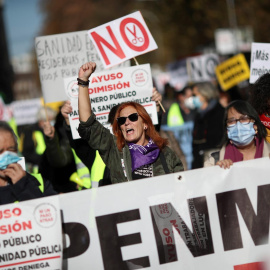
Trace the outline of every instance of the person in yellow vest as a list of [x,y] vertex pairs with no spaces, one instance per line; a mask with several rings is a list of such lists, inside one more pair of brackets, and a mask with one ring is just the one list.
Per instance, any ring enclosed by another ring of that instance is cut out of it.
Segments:
[[[68,114],[72,112],[72,107],[70,101],[66,101],[61,109],[61,113],[65,119],[65,127],[68,138],[71,146],[74,150],[74,154],[77,155],[75,159],[77,167],[77,175],[73,175],[71,180],[74,181],[81,186],[85,187],[84,175],[86,171],[85,165],[90,173],[90,184],[91,188],[95,188],[101,186],[111,184],[110,175],[109,169],[105,165],[99,154],[99,152],[89,147],[88,143],[84,139],[79,139],[73,140],[71,132]],[[117,110],[114,107],[111,112],[111,118],[114,118],[113,112]]]
[[24,171],[21,165],[16,163],[21,159],[17,154],[18,149],[17,138],[14,132],[8,124],[4,121],[0,121],[0,205],[11,203],[19,201],[23,201],[57,194],[52,187],[49,181],[43,179],[39,176],[35,177]]
[[49,121],[45,121],[43,125],[44,139],[46,149],[42,155],[39,164],[39,173],[45,178],[50,179],[51,182],[54,188],[57,192],[62,193],[77,191],[77,185],[73,182],[70,181],[70,176],[77,170],[75,161],[74,156],[63,126],[64,119],[60,111],[57,115],[54,127]]
[[54,125],[56,115],[56,111],[47,106],[46,109],[42,106],[37,113],[37,123],[31,125],[24,129],[20,136],[21,142],[21,147],[20,151],[25,158],[25,160],[30,172],[38,172],[38,166],[41,159],[41,155],[45,152],[46,146],[44,138],[43,127],[48,118],[52,126]]

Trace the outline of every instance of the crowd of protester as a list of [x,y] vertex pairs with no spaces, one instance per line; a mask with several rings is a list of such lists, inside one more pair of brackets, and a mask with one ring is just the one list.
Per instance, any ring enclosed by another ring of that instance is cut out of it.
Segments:
[[[149,115],[139,103],[127,102],[114,107],[109,114],[109,122],[112,128],[113,134],[96,120],[96,116],[91,109],[91,102],[88,97],[88,90],[89,78],[95,70],[95,63],[89,62],[81,66],[78,75],[79,99],[79,114],[80,124],[78,129],[81,139],[73,140],[68,116],[72,111],[71,102],[65,101],[58,112],[46,107],[42,107],[38,114],[38,122],[19,133],[19,147],[17,136],[6,122],[0,121],[0,205],[8,203],[97,187],[188,170],[217,165],[228,170],[234,163],[261,157],[269,157],[270,149],[270,91],[270,74],[266,74],[260,77],[256,83],[245,90],[245,95],[240,94],[241,90],[235,88],[225,93],[220,89],[217,83],[211,82],[202,82],[189,84],[179,90],[174,89],[168,82],[163,97],[155,87],[152,94],[152,100],[156,102],[159,124],[154,126]],[[21,156],[25,158],[26,171],[17,163]],[[161,111],[160,104],[164,104],[166,112]]]

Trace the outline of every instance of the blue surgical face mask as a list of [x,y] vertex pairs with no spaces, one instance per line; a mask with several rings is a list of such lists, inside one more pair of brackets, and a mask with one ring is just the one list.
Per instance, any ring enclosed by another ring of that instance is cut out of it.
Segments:
[[228,137],[232,142],[234,145],[239,146],[244,146],[249,144],[253,140],[256,133],[254,129],[254,124],[255,123],[251,122],[247,124],[243,124],[238,121],[234,126],[228,127],[227,128],[228,133]]
[[191,97],[190,97],[185,100],[185,104],[187,108],[191,109],[200,108],[202,106],[202,102],[200,100],[198,96],[193,96]]
[[21,159],[16,153],[8,151],[6,151],[0,155],[0,170],[2,170],[6,169],[9,164],[16,163],[20,160],[21,160]]
[[51,126],[54,126],[55,124],[55,120],[51,120],[50,123]]

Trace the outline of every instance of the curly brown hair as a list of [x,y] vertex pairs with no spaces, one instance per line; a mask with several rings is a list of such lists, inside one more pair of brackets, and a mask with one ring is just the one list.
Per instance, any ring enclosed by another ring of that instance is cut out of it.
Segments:
[[254,84],[251,88],[250,94],[250,102],[257,112],[260,115],[265,113],[270,114],[270,73],[265,73],[267,74],[262,75]]
[[117,146],[120,151],[121,151],[124,146],[126,142],[123,135],[119,125],[118,124],[117,119],[120,115],[120,112],[125,108],[131,106],[135,108],[140,116],[143,120],[143,122],[147,124],[148,126],[147,130],[146,131],[146,136],[147,138],[151,138],[154,142],[159,148],[160,150],[164,148],[168,144],[168,140],[164,138],[162,138],[156,130],[149,115],[143,106],[138,103],[134,102],[126,102],[121,104],[120,104],[117,110],[115,115],[113,124],[112,126],[113,132],[117,139]]

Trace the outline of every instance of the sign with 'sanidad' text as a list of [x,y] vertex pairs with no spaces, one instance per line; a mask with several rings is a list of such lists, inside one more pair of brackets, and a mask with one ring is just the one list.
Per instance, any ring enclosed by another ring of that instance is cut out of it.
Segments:
[[88,31],[90,38],[94,44],[98,52],[104,66],[108,68],[121,63],[124,61],[153,50],[157,49],[157,45],[154,40],[140,12],[138,11],[133,13],[95,28],[91,29]]
[[[105,70],[104,68],[95,47],[90,39],[86,30],[82,31],[36,37],[35,42],[35,47],[38,65],[42,91],[44,97],[45,103],[48,103],[67,100],[67,97],[65,93],[63,79],[70,77],[77,76],[80,66],[85,63],[91,61],[97,63],[97,71]],[[129,61],[121,64],[120,66],[129,66]]]

